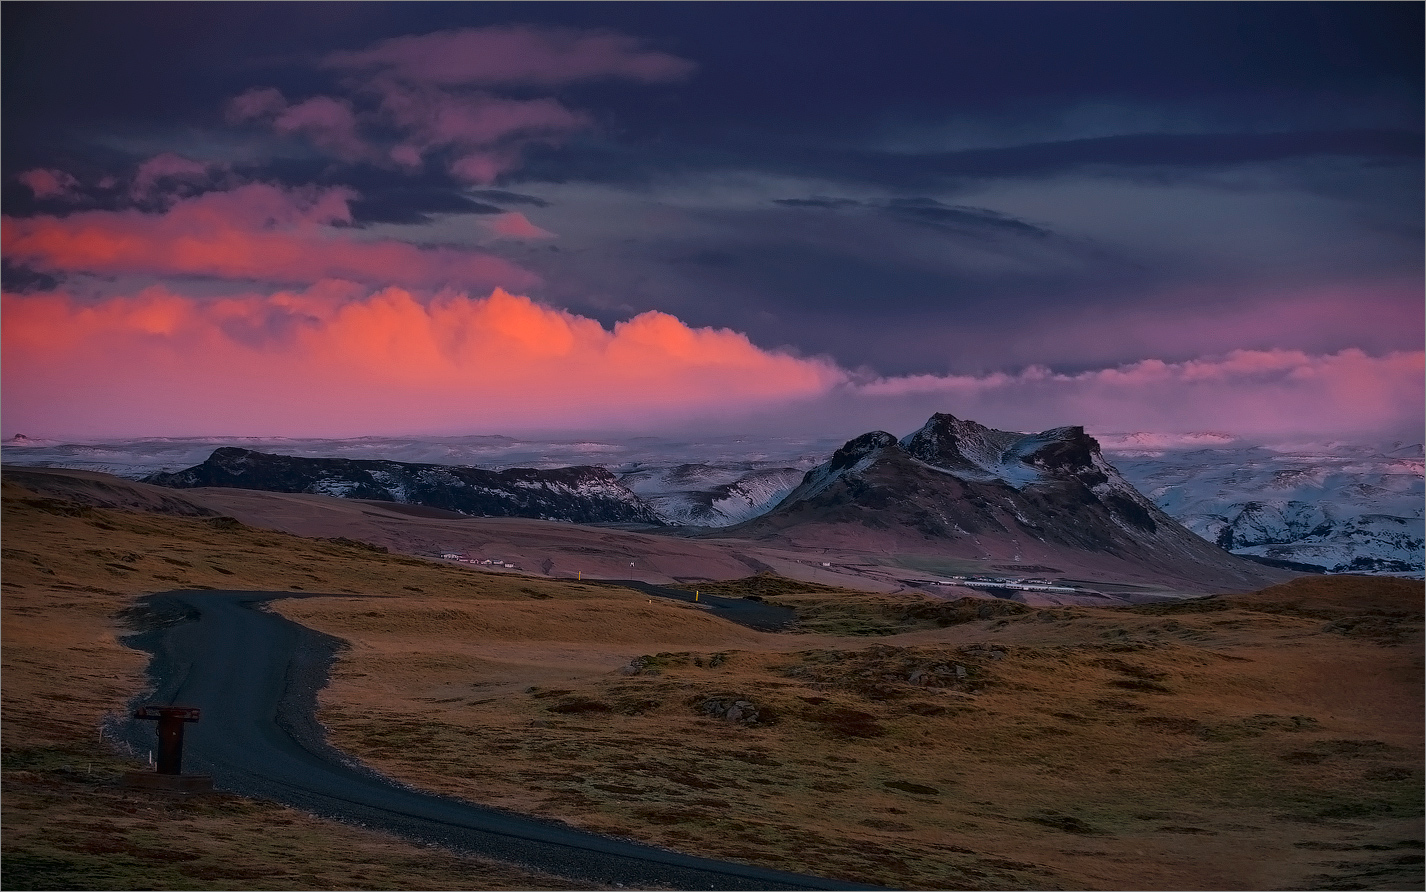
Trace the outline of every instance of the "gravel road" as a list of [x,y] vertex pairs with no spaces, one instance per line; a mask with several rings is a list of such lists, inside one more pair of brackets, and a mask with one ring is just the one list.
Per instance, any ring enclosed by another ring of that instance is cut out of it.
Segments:
[[[404,787],[360,766],[326,743],[315,717],[316,697],[341,642],[265,610],[266,601],[302,595],[268,592],[185,591],[148,596],[128,619],[145,630],[125,642],[154,654],[149,670],[154,692],[137,702],[194,706],[202,709],[202,720],[185,728],[184,772],[212,774],[219,789],[274,800],[320,815],[594,884],[687,889],[853,889],[870,887],[704,858],[577,830],[556,822],[514,814]],[[115,730],[140,753],[155,748],[155,723],[130,719]]]

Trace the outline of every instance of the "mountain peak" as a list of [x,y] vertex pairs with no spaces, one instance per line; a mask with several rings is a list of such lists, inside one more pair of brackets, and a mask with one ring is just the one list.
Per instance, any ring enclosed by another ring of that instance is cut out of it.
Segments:
[[770,512],[744,528],[763,535],[877,537],[889,548],[935,548],[937,553],[984,560],[992,556],[1017,562],[1070,563],[1116,560],[1137,568],[1180,578],[1215,579],[1214,584],[1236,584],[1262,571],[1232,557],[1173,521],[1130,485],[1102,455],[1099,443],[1079,425],[1054,428],[1035,434],[1001,431],[945,413],[937,413],[915,432],[898,441],[882,430],[851,439],[827,462],[807,472],[801,484]]
[[1003,462],[1006,450],[1023,437],[1024,434],[994,430],[972,421],[959,419],[947,413],[936,413],[917,431],[901,440],[900,445],[910,455],[933,466],[953,472],[968,472],[978,477],[985,474],[1000,476],[996,470]]
[[874,431],[859,436],[847,442],[834,453],[829,464],[831,470],[835,471],[850,467],[880,449],[896,445],[898,441],[893,435],[883,431]]

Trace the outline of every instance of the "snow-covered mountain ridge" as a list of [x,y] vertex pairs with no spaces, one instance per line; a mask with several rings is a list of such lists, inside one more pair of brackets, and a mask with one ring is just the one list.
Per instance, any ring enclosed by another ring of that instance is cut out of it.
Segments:
[[387,461],[297,457],[270,454],[234,447],[217,448],[205,462],[175,473],[157,473],[144,478],[144,482],[173,488],[228,487],[287,493],[319,494],[437,508],[473,517],[527,517],[583,523],[628,523],[660,525],[661,521],[642,499],[625,489],[607,469],[593,465],[553,469],[511,469],[492,471],[475,468]]
[[1106,449],[1125,478],[1195,533],[1237,554],[1250,555],[1335,572],[1387,572],[1421,576],[1426,548],[1422,445],[1396,443],[1374,446],[1340,443],[1269,446],[1245,444],[1235,438],[1208,447],[1168,448],[1162,443],[1135,442],[1129,437],[1106,437]]
[[[1150,432],[1096,435],[1105,454],[1126,480],[1172,517],[1205,539],[1224,544],[1233,552],[1335,570],[1421,574],[1423,561],[1423,457],[1421,444],[1298,443],[1265,445],[1217,431],[1181,434]],[[351,439],[245,438],[151,438],[83,443],[16,437],[5,440],[2,456],[5,464],[63,467],[106,472],[133,479],[198,465],[223,445],[299,456],[383,460],[502,469],[521,467],[550,469],[578,465],[600,465],[613,473],[620,484],[647,501],[665,523],[717,527],[742,522],[770,510],[801,482],[802,474],[822,462],[842,444],[840,439],[737,436],[694,438],[604,436],[557,440],[492,436],[451,437],[368,437]],[[976,444],[963,438],[964,475],[1006,480],[1036,473],[1032,468],[994,458],[995,443]]]

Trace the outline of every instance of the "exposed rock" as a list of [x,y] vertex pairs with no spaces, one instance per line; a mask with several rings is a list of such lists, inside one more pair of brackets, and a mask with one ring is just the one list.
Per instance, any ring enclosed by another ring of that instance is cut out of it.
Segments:
[[745,724],[758,724],[762,717],[762,711],[750,701],[736,698],[709,698],[702,701],[700,709],[704,714],[712,717]]
[[640,675],[655,676],[662,675],[659,668],[661,664],[657,656],[643,655],[635,658],[619,670],[620,674],[626,676],[636,676]]

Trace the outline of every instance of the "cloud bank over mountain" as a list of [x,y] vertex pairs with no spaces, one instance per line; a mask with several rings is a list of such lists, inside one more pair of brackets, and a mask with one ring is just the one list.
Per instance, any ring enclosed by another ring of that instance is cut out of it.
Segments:
[[321,5],[272,6],[260,32],[227,6],[91,7],[79,21],[48,4],[3,9],[4,434],[105,436],[144,432],[302,434],[702,427],[852,434],[953,410],[1004,428],[1083,423],[1100,430],[1226,430],[1252,434],[1393,433],[1422,425],[1422,107],[1421,8],[1407,4],[1117,7],[919,4],[888,11],[848,3],[824,8],[809,29],[806,7],[367,4],[341,16]]

